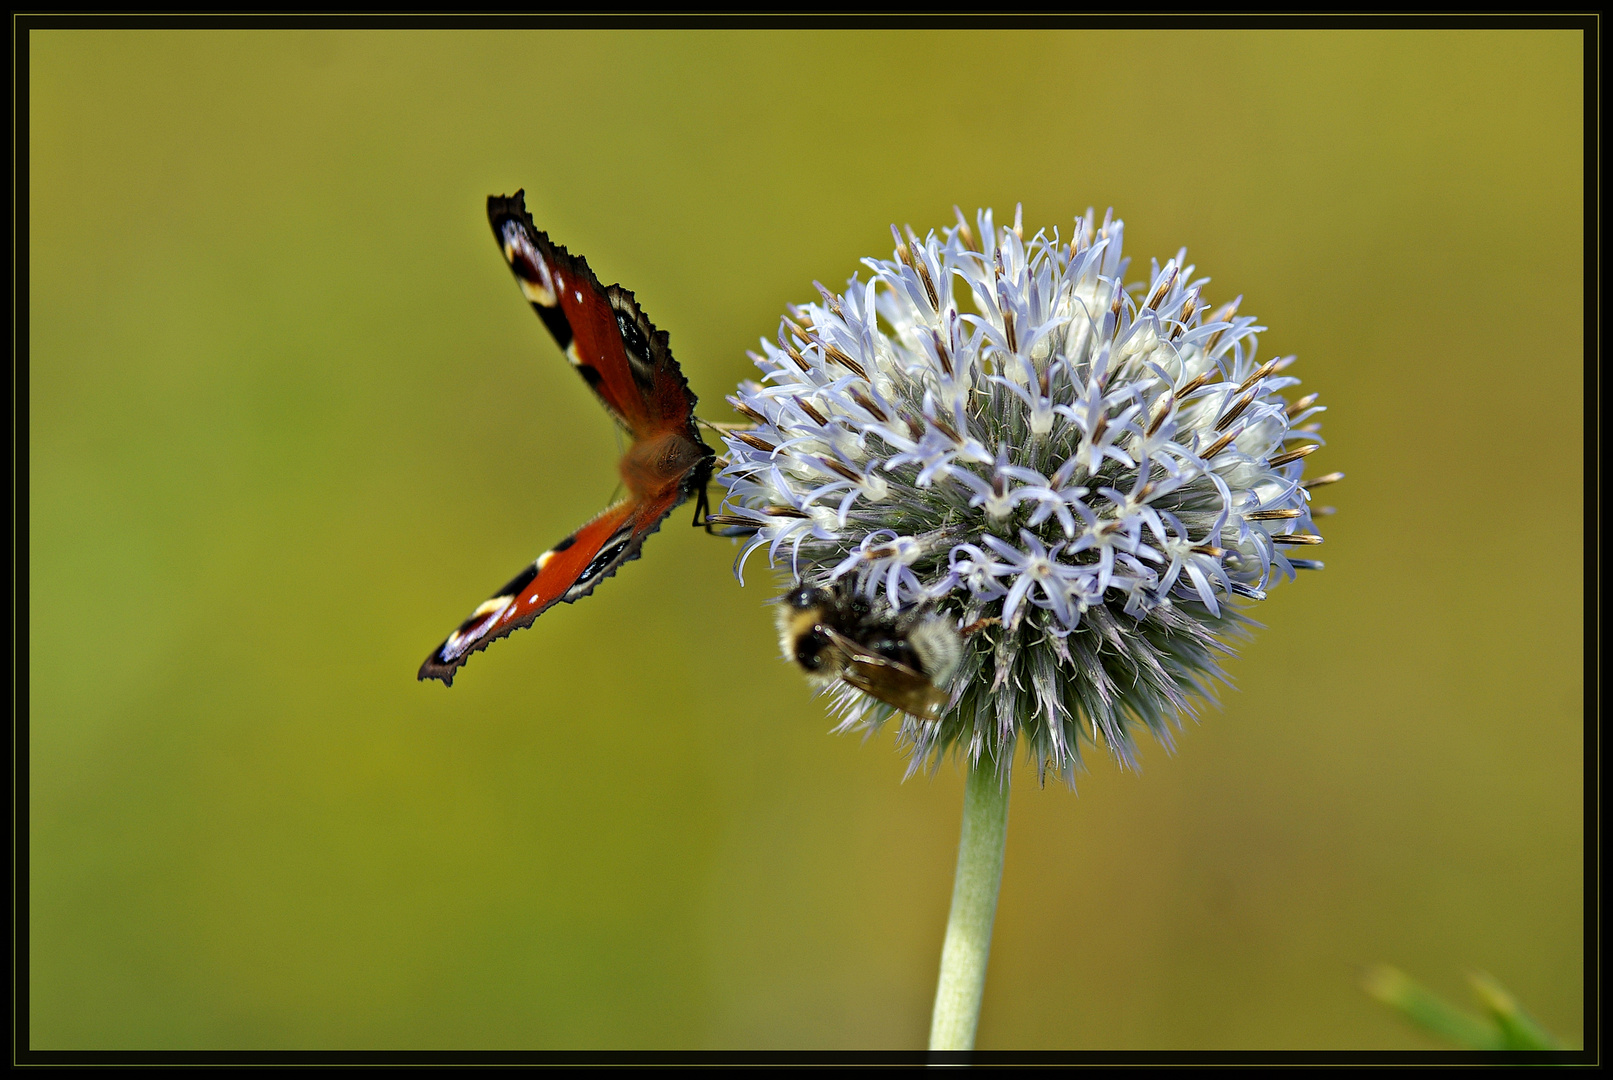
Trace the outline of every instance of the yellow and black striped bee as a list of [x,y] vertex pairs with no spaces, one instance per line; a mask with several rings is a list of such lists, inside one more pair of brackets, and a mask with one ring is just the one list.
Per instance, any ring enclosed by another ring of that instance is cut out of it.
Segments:
[[849,582],[839,581],[820,588],[797,583],[783,598],[776,615],[783,654],[800,666],[811,685],[822,689],[838,679],[888,705],[924,720],[937,720],[952,697],[945,687],[956,669],[962,652],[961,634],[949,618],[924,605],[900,611],[857,594]]

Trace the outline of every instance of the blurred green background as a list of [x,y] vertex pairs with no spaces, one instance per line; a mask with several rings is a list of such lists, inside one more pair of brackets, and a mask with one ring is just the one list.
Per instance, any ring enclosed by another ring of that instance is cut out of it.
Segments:
[[33,32],[29,39],[30,1036],[33,1047],[920,1047],[926,1038],[962,802],[958,767],[905,782],[890,738],[830,737],[822,706],[777,655],[760,563],[742,591],[731,576],[732,547],[673,520],[616,580],[473,660],[451,690],[414,680],[420,659],[495,586],[607,503],[615,484],[613,429],[520,298],[485,224],[485,196],[523,188],[539,226],[638,293],[715,418],[784,307],[890,250],[890,222],[936,228],[983,204],[1061,232],[1090,205],[1123,216],[1136,268],[1188,246],[1215,304],[1236,294],[1330,410],[1314,472],[1342,469],[1321,572],[1279,589],[1256,613],[1267,626],[1230,667],[1238,685],[1167,753],[1147,742],[1140,776],[1093,752],[1078,794],[1018,772],[980,1047],[1377,1048],[1433,1046],[1355,987],[1357,965],[1388,961],[1461,1001],[1468,969],[1488,970],[1567,1043],[1581,1040],[1583,965],[1583,62],[1578,32],[1036,32]]

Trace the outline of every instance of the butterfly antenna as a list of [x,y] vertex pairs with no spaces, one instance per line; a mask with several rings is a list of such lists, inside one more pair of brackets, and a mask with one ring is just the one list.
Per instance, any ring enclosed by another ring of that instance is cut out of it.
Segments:
[[724,423],[707,421],[696,417],[695,422],[700,425],[712,430],[720,435],[730,433],[755,430],[755,423]]

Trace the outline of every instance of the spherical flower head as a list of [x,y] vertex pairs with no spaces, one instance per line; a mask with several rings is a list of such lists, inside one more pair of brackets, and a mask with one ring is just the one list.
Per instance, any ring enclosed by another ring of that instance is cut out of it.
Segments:
[[935,610],[961,629],[965,643],[940,717],[904,714],[842,682],[832,689],[845,728],[876,729],[897,714],[913,770],[955,748],[1005,767],[1022,741],[1043,779],[1049,769],[1072,783],[1082,740],[1100,741],[1125,765],[1136,765],[1134,731],[1140,722],[1169,748],[1172,729],[1225,679],[1218,662],[1251,624],[1243,608],[1314,562],[1287,556],[1292,547],[1318,543],[1302,459],[1320,445],[1315,394],[1288,400],[1290,357],[1260,361],[1255,320],[1237,315],[1238,299],[1210,313],[1184,251],[1128,285],[1122,222],[1086,212],[1067,243],[1041,232],[1026,242],[1018,210],[1012,227],[995,227],[990,210],[923,238],[894,230],[894,258],[863,260],[872,277],[788,311],[776,338],[751,357],[763,374],[729,399],[755,426],[726,435],[729,462],[720,474],[731,519],[754,531],[735,568],[759,550],[805,585],[851,588],[885,611]]

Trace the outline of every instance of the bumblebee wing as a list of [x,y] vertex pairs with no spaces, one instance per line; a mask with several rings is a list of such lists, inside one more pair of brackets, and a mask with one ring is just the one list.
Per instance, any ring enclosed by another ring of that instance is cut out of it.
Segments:
[[847,658],[841,677],[855,688],[899,710],[927,720],[937,719],[949,701],[950,695],[938,687],[924,673],[876,653],[833,629],[825,628],[834,644]]

